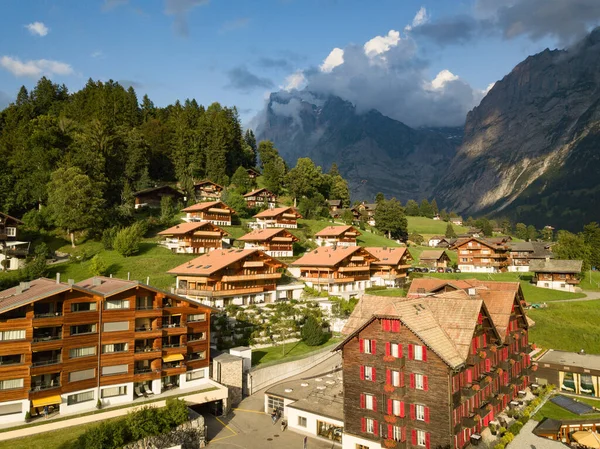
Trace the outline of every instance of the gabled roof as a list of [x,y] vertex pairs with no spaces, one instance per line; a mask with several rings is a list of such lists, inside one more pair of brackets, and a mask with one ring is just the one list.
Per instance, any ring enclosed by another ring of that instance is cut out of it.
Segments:
[[340,200],[327,200],[327,203],[331,206],[341,206],[342,201]]
[[399,265],[406,254],[408,260],[412,260],[412,256],[406,247],[366,247],[365,249],[371,254],[379,260],[372,262],[373,265]]
[[260,175],[261,173],[253,168],[246,168],[247,172],[252,172],[256,174],[256,175]]
[[537,273],[553,273],[576,274],[581,272],[583,261],[579,260],[559,260],[555,259],[549,260],[532,260],[529,265],[530,271]]
[[294,266],[329,267],[333,267],[341,262],[345,259],[357,253],[361,253],[372,257],[365,249],[359,246],[340,246],[336,247],[320,247],[306,254],[291,264]]
[[160,186],[144,189],[133,193],[133,196],[138,196],[144,194],[151,193],[157,191],[165,190],[169,190],[174,194],[181,196],[185,196],[182,192],[175,188],[171,186],[167,185],[162,185],[164,186]]
[[315,237],[337,237],[349,231],[356,232],[357,235],[363,235],[356,229],[350,225],[344,225],[340,226],[328,226],[323,229],[315,234]]
[[194,187],[200,187],[207,184],[213,185],[221,189],[223,189],[223,186],[209,180],[202,180],[194,183]]
[[490,238],[470,237],[465,238],[460,238],[453,243],[451,247],[456,248],[465,244],[471,241],[475,241],[479,243],[492,249],[509,249],[509,247],[506,243],[506,240],[503,240],[503,238]]
[[4,217],[5,221],[8,219],[10,219],[16,222],[16,223],[20,225],[24,224],[22,221],[16,218],[4,213],[0,212],[0,216]]
[[423,250],[419,258],[421,260],[438,260],[444,256],[446,251],[442,250]]
[[265,241],[269,240],[274,237],[283,235],[286,237],[292,238],[292,241],[296,241],[300,240],[291,233],[285,229],[281,228],[269,228],[265,229],[258,229],[254,230],[247,234],[237,239],[237,240],[241,241],[254,242]]
[[208,202],[201,202],[188,207],[182,210],[182,212],[195,212],[204,211],[213,208],[226,209],[230,210],[232,214],[236,212],[233,209],[221,201],[212,201]]
[[210,230],[215,230],[215,232],[221,232],[225,235],[229,234],[220,228],[209,222],[204,221],[202,222],[186,222],[178,224],[158,233],[158,235],[183,235],[197,231],[203,228],[210,228]]
[[214,250],[206,254],[200,256],[168,271],[168,273],[178,275],[185,275],[208,276],[232,264],[255,254],[259,254],[265,258],[275,262],[283,267],[287,266],[276,259],[269,256],[262,251],[254,249],[231,249],[227,250]]
[[298,219],[303,217],[292,207],[281,207],[279,208],[268,209],[257,214],[252,217],[257,218],[273,218],[285,213],[295,214]]
[[265,192],[269,195],[274,195],[272,192],[265,188],[259,188],[261,189],[257,189],[242,196],[246,197],[253,196],[264,191]]

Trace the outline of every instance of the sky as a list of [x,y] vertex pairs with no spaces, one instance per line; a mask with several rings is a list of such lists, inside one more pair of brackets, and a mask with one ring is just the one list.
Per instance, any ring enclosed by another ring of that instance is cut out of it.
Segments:
[[42,75],[75,91],[83,87],[89,78],[105,81],[111,79],[135,88],[140,99],[146,93],[158,107],[191,97],[206,105],[216,101],[237,108],[245,124],[263,108],[270,91],[304,89],[339,95],[363,109],[375,108],[387,115],[413,125],[455,125],[480,100],[487,90],[523,59],[546,48],[566,48],[600,22],[600,0],[348,0],[38,0],[3,0],[0,4],[0,108],[15,98],[21,85],[31,88]]

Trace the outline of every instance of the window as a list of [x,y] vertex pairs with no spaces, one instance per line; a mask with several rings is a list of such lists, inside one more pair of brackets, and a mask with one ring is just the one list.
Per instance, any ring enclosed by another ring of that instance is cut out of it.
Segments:
[[136,309],[139,310],[148,310],[153,308],[153,298],[149,296],[145,296],[143,297],[137,297],[136,300]]
[[388,438],[392,437],[391,438],[396,441],[402,441],[402,428],[399,426],[393,426],[392,431],[392,435],[388,435]]
[[194,352],[189,354],[189,360],[204,360],[206,357],[206,351],[197,351],[199,352]]
[[127,364],[124,364],[120,365],[108,366],[102,367],[102,375],[109,375],[124,374],[128,372],[128,366]]
[[426,445],[426,432],[422,430],[417,430],[416,433],[416,443],[418,446],[422,446],[425,447]]
[[391,375],[392,385],[396,387],[402,386],[401,373],[398,371],[391,371]]
[[8,331],[4,331],[0,332],[0,341],[19,340],[21,340],[26,338],[26,331],[24,330],[6,330]]
[[113,344],[109,344],[103,345],[103,353],[112,353],[127,352],[128,350],[128,343],[117,343]]
[[357,443],[355,447],[355,449],[371,449],[368,446],[360,444]]
[[22,363],[22,354],[17,354],[15,355],[8,355],[0,356],[0,366],[18,364]]
[[117,386],[119,387],[114,387],[104,388],[101,393],[101,397],[104,398],[114,397],[118,396],[122,396],[127,394],[127,386]]
[[22,379],[13,379],[0,381],[0,390],[6,390],[22,388],[24,383],[24,379],[20,378]]
[[396,344],[397,343],[392,343],[391,346],[391,355],[396,358],[402,357],[401,356],[401,354],[400,345]]
[[129,309],[130,305],[129,300],[111,299],[105,301],[105,310],[118,309]]
[[372,367],[368,366],[365,366],[361,367],[363,371],[362,374],[362,379],[370,381],[375,381],[375,369]]
[[268,396],[267,404],[268,406],[268,411],[271,411],[275,409],[282,410],[283,412],[284,407],[284,403],[283,399],[276,397],[272,396]]
[[402,401],[398,400],[392,400],[392,411],[393,415],[403,417],[404,413],[402,405]]
[[103,330],[104,332],[125,331],[129,329],[129,322],[127,321],[123,321],[121,322],[111,322],[103,323]]
[[371,434],[375,433],[375,424],[374,420],[370,418],[366,418],[366,432]]
[[362,350],[361,352],[368,354],[374,354],[376,345],[374,340],[364,339],[362,341],[361,339],[362,345]]
[[4,416],[14,414],[18,414],[22,413],[22,404],[20,403],[15,403],[17,404],[0,405],[0,416]]
[[298,426],[303,427],[307,427],[307,418],[302,416],[298,416]]
[[95,369],[88,369],[86,370],[76,371],[69,373],[69,382],[73,382],[90,379],[95,377]]
[[419,345],[414,345],[414,360],[421,361],[427,360],[425,358],[425,351],[423,346]]
[[186,380],[189,381],[205,378],[205,370],[203,369],[201,370],[189,372],[186,373]]
[[363,408],[370,410],[374,410],[374,396],[369,394],[365,394],[364,397],[364,406]]
[[90,356],[96,355],[96,349],[95,345],[90,347],[83,347],[70,349],[70,358],[76,358]]
[[7,227],[6,229],[6,233],[8,237],[16,237],[16,228],[14,227]]
[[425,421],[425,406],[417,404],[415,406],[415,416],[416,420],[423,421]]
[[415,374],[415,388],[419,390],[423,390],[424,388],[424,376],[421,374]]
[[193,322],[206,321],[206,314],[204,313],[200,313],[202,314],[192,314],[187,316],[187,322]]
[[77,335],[82,334],[95,333],[97,325],[95,324],[86,324],[82,325],[70,326],[70,335]]
[[188,334],[188,342],[197,341],[201,341],[206,339],[206,333],[201,332],[201,333]]
[[72,405],[80,403],[94,400],[94,392],[95,391],[91,390],[86,392],[70,395],[67,398],[67,403],[68,405]]
[[97,304],[95,303],[91,303],[87,302],[89,303],[73,303],[71,306],[71,311],[74,312],[79,312],[96,311],[97,309]]

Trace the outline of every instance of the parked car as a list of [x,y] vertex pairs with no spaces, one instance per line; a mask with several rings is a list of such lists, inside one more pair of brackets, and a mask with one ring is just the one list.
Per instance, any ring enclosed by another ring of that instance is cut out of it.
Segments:
[[461,273],[461,270],[457,268],[457,269],[454,270],[455,273]]
[[442,267],[439,267],[437,270],[438,273],[444,273],[445,271],[446,270]]
[[448,273],[452,273],[453,271],[453,269],[449,267],[445,269],[445,272]]
[[416,270],[414,269],[416,268],[411,267],[407,269],[407,272],[410,273]]
[[430,273],[434,273],[438,271],[437,270],[436,268],[429,268],[428,272]]

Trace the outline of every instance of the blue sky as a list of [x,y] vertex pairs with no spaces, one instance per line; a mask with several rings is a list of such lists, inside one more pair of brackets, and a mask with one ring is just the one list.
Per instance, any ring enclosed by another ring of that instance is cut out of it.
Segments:
[[[445,69],[476,91],[482,91],[506,74],[527,55],[568,42],[574,35],[596,24],[600,13],[593,5],[600,2],[589,0],[594,10],[578,17],[575,26],[561,32],[547,15],[537,20],[515,20],[514,15],[527,13],[525,3],[556,4],[555,16],[564,15],[566,0],[513,0],[431,1],[399,0],[146,0],[71,1],[29,0],[4,0],[1,5],[0,24],[0,101],[15,97],[20,85],[31,88],[42,73],[59,83],[65,83],[71,91],[81,88],[89,78],[104,80],[113,79],[135,87],[140,99],[146,92],[158,106],[193,97],[203,104],[218,101],[227,105],[237,105],[245,122],[263,107],[266,94],[288,84],[286,78],[295,72],[317,70],[334,48],[345,49],[352,45],[361,46],[378,36],[386,36],[392,29],[400,32],[400,40],[411,41],[411,61],[419,61],[423,78],[432,80]],[[415,28],[415,16],[421,9],[423,19]],[[498,10],[500,3],[509,9]]]

